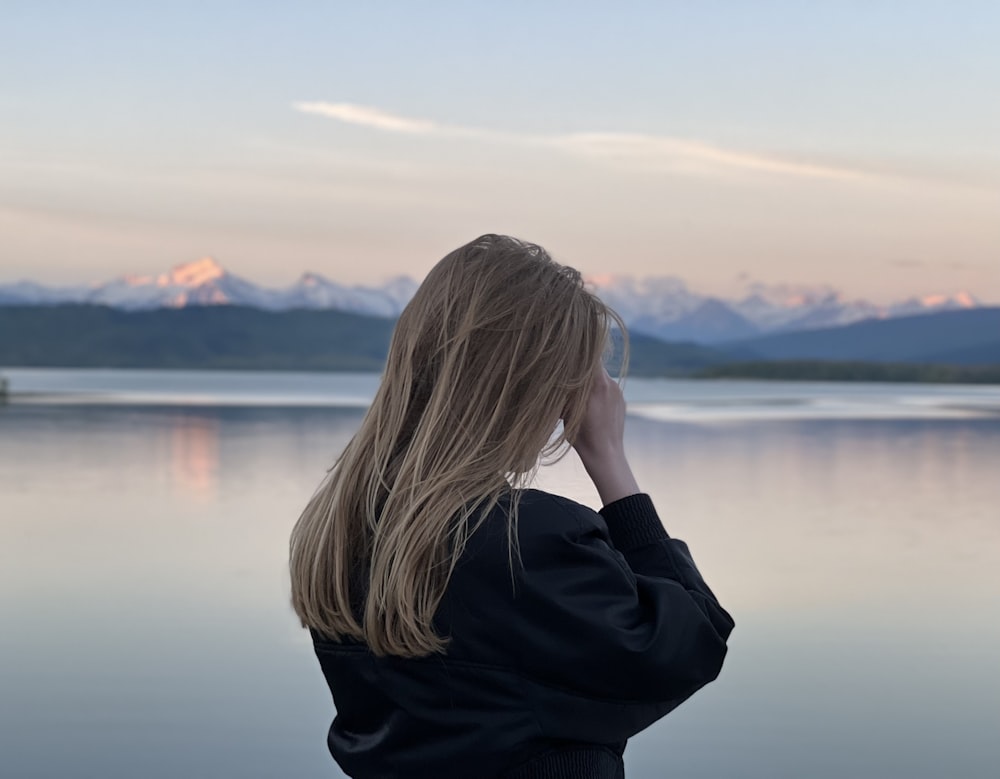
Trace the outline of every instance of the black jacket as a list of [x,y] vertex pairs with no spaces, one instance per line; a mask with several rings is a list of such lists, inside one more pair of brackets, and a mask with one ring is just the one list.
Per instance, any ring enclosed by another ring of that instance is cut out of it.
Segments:
[[627,739],[659,719],[719,674],[733,622],[705,584],[683,542],[668,537],[647,494],[637,494],[611,503],[599,513],[570,500],[539,490],[522,492],[518,533],[523,568],[516,563],[512,582],[507,540],[506,503],[499,505],[471,537],[449,583],[434,623],[439,635],[452,637],[445,654],[416,659],[373,656],[362,643],[327,641],[313,631],[314,647],[338,710],[327,738],[330,752],[348,775],[361,779],[606,778],[623,777],[622,753]]

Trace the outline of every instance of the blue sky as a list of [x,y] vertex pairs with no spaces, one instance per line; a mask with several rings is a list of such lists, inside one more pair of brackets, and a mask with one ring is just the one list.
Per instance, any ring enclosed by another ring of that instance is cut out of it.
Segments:
[[1000,4],[989,2],[811,2],[507,3],[173,2],[169,4],[6,2],[0,11],[0,282],[27,277],[65,284],[161,269],[206,255],[259,282],[283,285],[308,268],[344,281],[370,282],[401,272],[421,276],[444,252],[484,231],[510,232],[544,244],[560,259],[589,273],[681,276],[701,290],[733,295],[747,281],[832,284],[851,295],[883,299],[964,288],[985,299],[1000,302]]

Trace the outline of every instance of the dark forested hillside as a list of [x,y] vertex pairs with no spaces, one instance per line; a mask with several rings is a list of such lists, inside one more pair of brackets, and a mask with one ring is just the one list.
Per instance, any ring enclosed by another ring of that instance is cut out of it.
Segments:
[[[208,306],[128,312],[107,307],[76,305],[0,307],[0,366],[292,370],[381,370],[394,324],[393,320],[330,310],[296,310],[276,312],[237,306]],[[672,344],[642,334],[631,337],[630,373],[637,375],[683,375],[700,368],[726,361],[729,355],[697,344]]]
[[868,320],[840,327],[762,336],[728,345],[741,348],[763,360],[817,360],[959,364],[1000,364],[1000,306],[943,312],[883,320]]
[[271,312],[246,307],[210,306],[128,312],[98,305],[0,306],[0,365],[15,366],[116,367],[218,369],[381,370],[393,325],[392,320],[328,310],[302,310]]
[[[381,371],[394,324],[393,320],[332,310],[296,310],[276,312],[241,306],[206,306],[128,312],[103,306],[71,304],[54,306],[0,306],[0,366],[214,369]],[[630,374],[637,376],[684,376],[873,381],[996,381],[996,366],[1000,365],[1000,308],[860,323],[839,328],[754,339],[724,350],[693,343],[671,343],[641,334],[631,334]],[[992,365],[993,369],[972,369]]]

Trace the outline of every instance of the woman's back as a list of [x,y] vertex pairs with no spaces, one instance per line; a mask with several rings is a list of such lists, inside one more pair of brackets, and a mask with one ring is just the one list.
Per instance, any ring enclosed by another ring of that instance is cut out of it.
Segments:
[[610,778],[620,774],[624,743],[719,674],[732,622],[699,576],[682,542],[668,538],[647,496],[633,495],[605,507],[600,514],[570,500],[531,489],[520,496],[519,542],[523,565],[511,577],[504,500],[472,536],[454,572],[434,622],[439,634],[450,637],[447,653],[423,658],[375,657],[362,642],[331,642],[312,632],[317,655],[333,694],[338,714],[329,732],[329,750],[351,776],[408,777],[576,776]]
[[[621,775],[624,742],[717,676],[733,622],[705,585],[682,542],[669,539],[648,497],[640,492],[623,449],[625,406],[620,388],[602,367],[613,323],[628,342],[620,317],[584,287],[579,272],[553,262],[542,248],[503,236],[485,235],[447,255],[431,271],[396,323],[381,385],[359,429],[297,521],[290,543],[292,603],[303,625],[309,628],[338,712],[329,734],[330,753],[356,779],[476,777],[610,779]],[[599,513],[563,498],[527,488],[542,458],[567,451],[574,447],[606,507]]]

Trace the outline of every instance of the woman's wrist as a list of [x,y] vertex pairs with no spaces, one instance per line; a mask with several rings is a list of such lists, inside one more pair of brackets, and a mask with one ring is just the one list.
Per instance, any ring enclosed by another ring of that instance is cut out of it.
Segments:
[[600,452],[578,452],[585,468],[597,489],[603,505],[607,505],[617,500],[640,492],[639,488],[623,449],[610,449]]

